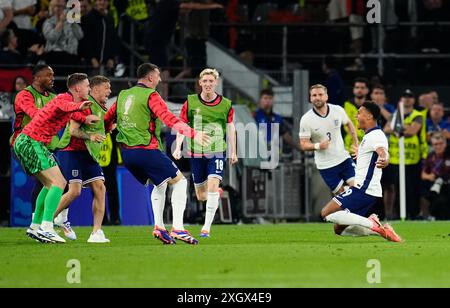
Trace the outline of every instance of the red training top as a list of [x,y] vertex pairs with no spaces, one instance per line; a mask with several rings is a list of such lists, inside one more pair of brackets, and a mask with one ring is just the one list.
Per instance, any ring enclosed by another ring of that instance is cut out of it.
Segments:
[[[159,94],[157,92],[153,92],[149,98],[148,105],[153,114],[150,120],[149,131],[152,137],[150,144],[146,146],[142,145],[130,147],[126,146],[126,148],[135,149],[143,149],[154,150],[158,149],[158,142],[155,130],[156,129],[155,120],[158,118],[166,125],[170,128],[174,128],[176,130],[180,133],[190,138],[194,138],[196,131],[190,127],[188,125],[171,113],[166,104]],[[117,106],[116,102],[108,111],[105,117],[105,126],[109,132],[113,122],[116,122],[117,116],[116,112]],[[139,84],[137,86],[145,86]]]
[[37,141],[48,145],[53,137],[69,122],[72,113],[78,110],[83,103],[73,103],[73,97],[69,92],[64,94],[59,95],[36,113],[34,117],[31,121],[23,130],[24,134]]

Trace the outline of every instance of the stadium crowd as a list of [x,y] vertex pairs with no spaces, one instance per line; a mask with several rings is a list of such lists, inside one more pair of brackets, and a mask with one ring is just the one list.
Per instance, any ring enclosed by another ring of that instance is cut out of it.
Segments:
[[[0,0],[0,26],[1,42],[0,65],[15,66],[38,63],[44,61],[57,68],[57,72],[66,75],[80,66],[86,70],[99,69],[103,64],[109,73],[121,76],[125,73],[123,64],[127,62],[128,55],[121,41],[129,44],[130,38],[125,35],[119,39],[118,33],[130,28],[129,21],[138,24],[135,39],[151,62],[163,68],[167,77],[171,67],[181,68],[179,55],[186,58],[188,68],[175,70],[172,75],[181,78],[187,76],[193,77],[206,61],[206,40],[213,38],[248,62],[262,69],[279,69],[280,59],[266,59],[263,54],[281,54],[280,28],[253,28],[253,24],[266,25],[277,23],[296,26],[305,23],[320,23],[325,26],[311,29],[292,28],[288,35],[289,42],[302,41],[303,44],[288,43],[288,54],[303,54],[349,53],[355,55],[354,59],[342,60],[341,64],[349,71],[372,70],[375,62],[358,56],[363,53],[377,52],[378,45],[376,28],[365,23],[365,16],[369,10],[366,6],[367,0],[286,0],[280,1],[260,0],[256,1],[240,0],[138,0],[134,1],[116,0],[79,0],[79,13],[72,14],[66,0]],[[429,27],[411,27],[397,26],[398,22],[450,22],[450,3],[442,0],[390,0],[382,7],[382,24],[388,24],[383,31],[383,42],[384,52],[430,54],[445,53],[450,50],[449,42],[439,38],[448,36],[450,30],[449,26]],[[435,78],[436,72],[442,72],[449,62],[441,61],[423,60],[423,70],[433,70],[435,74],[425,79]],[[401,76],[408,80],[408,73],[417,68],[409,65],[412,61],[398,60],[394,64],[405,73]],[[174,34],[183,32],[183,37],[176,46],[185,52],[175,54],[168,50]],[[360,26],[347,27],[331,26],[344,22],[349,22]],[[302,65],[312,69],[318,69],[310,59]],[[394,70],[388,70],[385,77],[393,77]],[[68,16],[80,22],[66,23]],[[419,82],[421,75],[417,74],[415,82]],[[325,40],[328,44],[319,44]]]

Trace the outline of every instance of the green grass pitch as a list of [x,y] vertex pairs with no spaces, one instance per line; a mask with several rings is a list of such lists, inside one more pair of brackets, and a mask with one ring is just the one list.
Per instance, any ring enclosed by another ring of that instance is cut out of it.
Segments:
[[[43,245],[24,237],[25,229],[0,228],[0,287],[173,287],[177,288],[210,287],[385,287],[450,287],[450,222],[420,223],[406,222],[393,224],[397,231],[406,241],[401,244],[388,242],[378,237],[355,238],[339,237],[332,234],[332,224],[294,224],[230,226],[214,225],[211,239],[201,240],[197,247],[180,242],[173,246],[166,246],[151,237],[151,227],[104,227],[105,232],[112,242],[105,245],[86,244],[90,228],[75,228],[80,240],[62,245]],[[78,259],[81,265],[81,284],[69,284],[65,278],[69,270],[66,266],[69,259]],[[374,270],[367,265],[370,259],[377,259],[380,263],[381,284],[369,284],[367,280],[368,271]],[[191,226],[190,231],[196,236],[200,230],[200,226]]]

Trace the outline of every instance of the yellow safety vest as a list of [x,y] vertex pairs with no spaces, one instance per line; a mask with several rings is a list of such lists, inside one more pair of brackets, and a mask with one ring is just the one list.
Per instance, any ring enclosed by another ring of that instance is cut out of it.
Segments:
[[[99,157],[99,163],[101,167],[106,167],[110,165],[111,161],[112,154],[113,148],[113,144],[112,139],[110,134],[108,134],[102,146]],[[118,157],[118,164],[122,164],[122,159],[120,151],[116,146],[116,149]]]
[[[405,150],[405,165],[414,165],[419,163],[422,158],[422,142],[427,140],[421,140],[423,135],[420,131],[419,133],[413,136],[404,138]],[[389,145],[390,163],[396,165],[400,165],[399,146],[399,138],[394,134],[390,134],[389,141]],[[419,116],[422,117],[422,113],[416,110],[414,110],[409,116],[404,119],[404,125],[412,124],[415,118]]]
[[[344,109],[351,122],[352,122],[356,129],[359,142],[361,142],[364,136],[364,131],[359,129],[358,128],[358,123],[357,119],[358,107],[353,103],[347,100],[344,104]],[[345,133],[344,142],[346,150],[350,152],[352,151],[352,147],[353,141],[352,137],[348,130],[347,126],[344,126]]]
[[427,119],[427,115],[429,111],[428,109],[425,109],[419,112],[422,114],[423,122],[421,129],[420,134],[421,147],[422,159],[426,159],[428,157],[429,149],[427,141],[427,130],[426,125]]
[[148,18],[148,9],[145,0],[132,0],[128,1],[128,6],[126,10],[127,15],[134,19],[135,20],[140,21],[144,20]]

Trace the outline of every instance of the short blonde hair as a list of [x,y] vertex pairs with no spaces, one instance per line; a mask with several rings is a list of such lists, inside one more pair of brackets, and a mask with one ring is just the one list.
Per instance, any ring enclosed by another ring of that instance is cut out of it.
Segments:
[[199,75],[200,79],[203,78],[203,76],[207,75],[211,75],[214,76],[215,79],[218,79],[219,77],[219,72],[215,69],[209,68],[204,69]]
[[326,87],[324,85],[320,84],[316,84],[310,87],[310,92],[315,89],[323,89],[325,92],[326,93],[328,92]]

